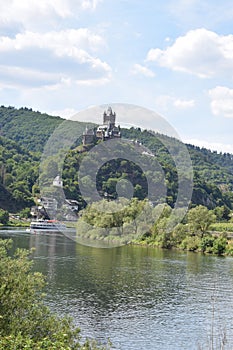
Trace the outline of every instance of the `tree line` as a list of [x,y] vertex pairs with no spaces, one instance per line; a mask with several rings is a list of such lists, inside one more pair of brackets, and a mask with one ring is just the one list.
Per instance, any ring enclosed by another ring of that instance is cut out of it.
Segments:
[[[110,244],[141,244],[169,249],[174,248],[191,251],[220,255],[233,255],[233,224],[232,213],[224,207],[217,207],[213,210],[210,210],[204,206],[200,205],[189,209],[180,223],[180,216],[175,214],[172,208],[167,204],[160,204],[154,207],[146,200],[141,201],[135,198],[130,201],[122,198],[117,202],[109,202],[105,200],[89,205],[83,212],[77,224],[77,238],[81,241],[82,239],[89,240],[92,244],[96,241]],[[217,222],[224,222],[226,227],[220,227],[219,231]],[[228,215],[228,223],[226,224],[226,215]]]

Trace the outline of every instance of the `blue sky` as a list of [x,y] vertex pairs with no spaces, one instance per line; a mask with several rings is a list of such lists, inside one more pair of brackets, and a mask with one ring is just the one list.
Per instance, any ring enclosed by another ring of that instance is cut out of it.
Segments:
[[[169,0],[165,2],[146,0],[39,0],[0,0],[0,100],[2,105],[20,107],[25,106],[44,112],[67,117],[90,106],[115,103],[125,103],[134,104],[157,111],[176,129],[182,140],[220,151],[233,153],[233,6],[232,0]],[[143,120],[134,119],[134,123],[143,127]],[[149,119],[147,127],[155,128],[154,121]],[[93,121],[98,121],[99,116],[93,116]],[[119,121],[123,120],[124,116],[118,116]]]

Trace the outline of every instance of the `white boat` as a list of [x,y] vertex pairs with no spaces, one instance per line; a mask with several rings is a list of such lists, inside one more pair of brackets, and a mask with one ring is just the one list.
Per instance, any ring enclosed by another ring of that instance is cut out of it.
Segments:
[[62,223],[56,220],[35,220],[30,223],[30,227],[29,230],[31,233],[44,232],[61,232],[65,230],[66,228],[66,226]]

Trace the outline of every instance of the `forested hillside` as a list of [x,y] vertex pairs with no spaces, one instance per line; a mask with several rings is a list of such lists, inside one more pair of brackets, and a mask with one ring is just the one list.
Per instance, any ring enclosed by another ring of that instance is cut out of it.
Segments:
[[[12,211],[16,211],[33,203],[33,198],[38,192],[38,169],[44,146],[49,137],[63,121],[63,119],[36,112],[26,108],[17,109],[13,107],[2,107],[0,109],[0,124],[1,128],[0,147],[0,207]],[[186,145],[193,163],[194,175],[194,186],[192,200],[192,205],[202,204],[210,208],[218,206],[224,206],[232,210],[233,206],[233,156],[229,154],[220,154],[191,145]],[[173,158],[167,148],[168,143],[173,153],[179,154],[179,141],[163,135],[157,135],[149,131],[131,128],[132,129],[122,129],[122,136],[131,140],[137,140],[150,149],[155,156],[156,161],[160,164],[165,174],[167,190],[167,203],[172,206],[176,200],[177,192],[177,172]],[[97,189],[102,196],[107,193],[110,198],[116,198],[116,184],[119,179],[129,179],[134,187],[134,196],[144,200],[147,194],[144,176],[136,165],[119,158],[106,163],[100,170],[97,177]],[[78,170],[81,160],[89,151],[82,147],[77,147],[81,142],[80,137],[66,156],[63,171],[64,191],[68,198],[78,199],[82,205],[85,205],[80,195],[78,183]],[[76,127],[80,131],[86,124],[78,122],[69,122],[66,132],[69,137],[69,129]]]
[[[191,158],[194,174],[194,184],[192,200],[192,204],[201,204],[210,208],[225,205],[232,209],[233,201],[233,155],[229,154],[230,153],[219,154],[206,149],[191,145],[186,145]],[[158,160],[164,169],[167,178],[169,182],[168,190],[175,187],[171,185],[176,177],[176,171],[173,159],[165,145],[168,144],[173,154],[179,151],[179,141],[175,139],[162,135],[157,138],[156,135],[149,131],[142,131],[139,129],[131,129],[127,130],[123,130],[123,136],[136,139],[141,142],[157,155]],[[174,192],[172,195],[174,198]]]
[[39,154],[28,151],[14,141],[1,136],[0,139],[0,207],[5,210],[16,211],[33,204],[33,194],[36,184],[38,176],[38,168],[40,156]]
[[32,151],[42,151],[45,143],[54,130],[62,121],[62,119],[58,117],[53,117],[46,114],[42,114],[39,112],[35,112],[27,108],[23,108],[17,109],[13,107],[8,107],[0,106],[0,124],[1,134],[6,137],[15,141],[20,145],[21,145]]
[[[17,109],[13,107],[8,107],[0,106],[0,131],[1,135],[12,140],[16,141],[19,145],[24,147],[29,151],[42,152],[47,141],[56,128],[64,122],[63,118],[51,116],[47,114],[33,111],[32,109],[24,108]],[[91,123],[77,122],[65,120],[65,125],[66,131],[73,130],[75,127],[78,131],[84,129],[86,125],[94,125]]]

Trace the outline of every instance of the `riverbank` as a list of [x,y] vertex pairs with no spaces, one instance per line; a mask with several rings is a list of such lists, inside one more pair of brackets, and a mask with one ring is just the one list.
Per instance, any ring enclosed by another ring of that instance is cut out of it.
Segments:
[[[14,219],[16,220],[11,220],[6,224],[1,224],[0,222],[0,228],[11,227],[30,227],[30,222],[32,221],[26,220],[20,220]],[[69,222],[65,222],[66,227],[69,228],[75,228],[76,226],[76,222],[75,222],[67,221]]]
[[[135,239],[129,240],[129,244],[131,245],[165,249],[169,250],[174,249],[180,251],[185,251],[202,253],[210,255],[233,256],[233,240],[232,231],[227,230],[227,223],[218,223],[213,227],[214,229],[225,226],[225,231],[210,231],[200,234],[200,232],[190,234],[190,232],[182,232],[182,227],[180,226],[172,232],[169,233],[164,230],[156,234],[147,233]],[[31,225],[29,220],[12,220],[6,225],[0,224],[0,229],[16,227],[19,228],[27,228]],[[119,237],[108,237],[108,244],[113,238],[114,246],[121,245],[125,245],[122,240],[123,236]],[[96,242],[105,243],[107,237],[101,237],[97,235],[92,238],[97,247]],[[77,223],[75,222],[65,222],[67,228],[75,228]],[[232,223],[229,226],[231,229]]]
[[16,221],[11,221],[6,224],[0,224],[0,228],[13,227],[28,227],[30,226],[30,222],[28,221],[14,220]]
[[183,240],[179,242],[175,240],[163,240],[165,241],[158,240],[154,237],[142,237],[132,241],[131,244],[135,245],[155,248],[168,249],[174,249],[180,251],[185,251],[201,253],[209,255],[228,256],[233,256],[233,238],[229,237],[227,233],[223,232],[208,232],[201,237],[197,235],[185,236]]

